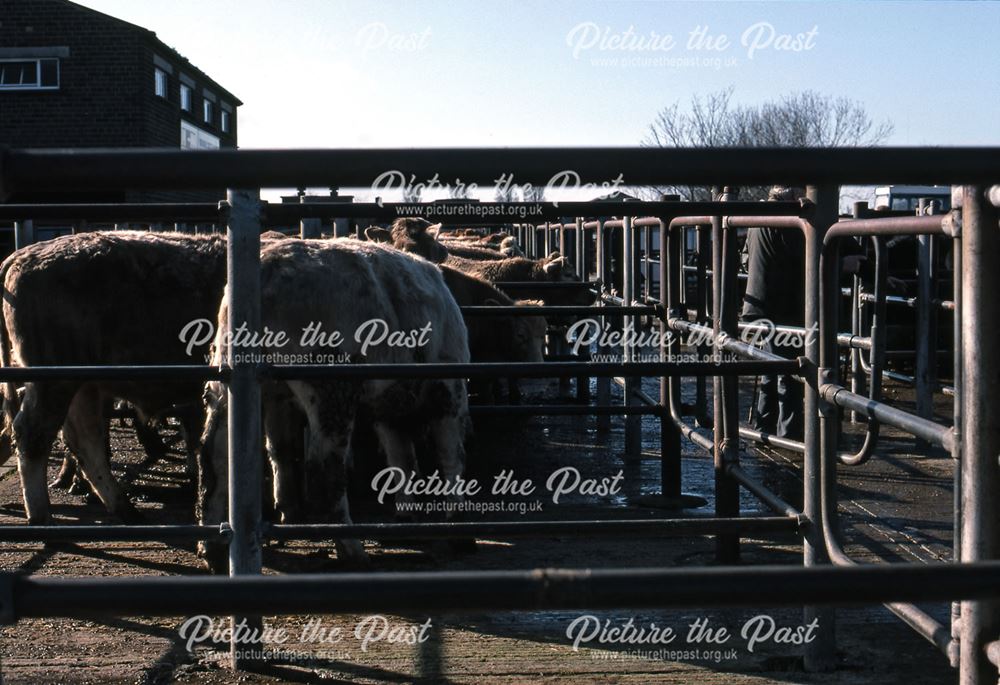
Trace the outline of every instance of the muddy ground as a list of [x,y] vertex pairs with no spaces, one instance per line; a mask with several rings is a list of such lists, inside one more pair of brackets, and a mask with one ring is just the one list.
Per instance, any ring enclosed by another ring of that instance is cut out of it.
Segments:
[[[485,615],[386,616],[389,625],[417,627],[432,619],[420,645],[361,640],[355,635],[380,620],[366,615],[266,617],[267,626],[286,629],[288,641],[269,645],[282,651],[263,674],[235,673],[224,667],[227,653],[206,643],[188,645],[180,634],[185,619],[27,620],[0,630],[0,663],[5,683],[380,683],[435,682],[465,683],[590,682],[631,683],[943,683],[957,680],[941,654],[882,608],[846,609],[837,612],[839,665],[835,672],[815,674],[802,670],[800,646],[757,645],[751,654],[738,632],[748,619],[766,613],[779,625],[800,626],[800,610],[760,610],[500,613]],[[575,496],[553,505],[544,492],[526,497],[477,496],[483,501],[542,502],[542,511],[488,515],[489,520],[618,518],[711,515],[711,460],[688,443],[683,446],[685,491],[706,498],[707,507],[671,513],[639,506],[641,496],[658,492],[658,435],[656,421],[644,421],[643,458],[638,464],[622,462],[623,430],[619,418],[604,432],[591,417],[477,420],[477,436],[469,457],[469,473],[488,483],[504,468],[541,485],[555,469],[575,465],[586,479],[610,477],[623,470],[623,491],[611,496]],[[913,439],[886,430],[878,458],[863,466],[840,469],[841,513],[857,558],[932,561],[948,558],[951,541],[951,461],[945,454],[916,448]],[[536,540],[483,540],[474,553],[457,553],[443,545],[387,546],[366,542],[375,573],[400,570],[523,569],[549,567],[697,566],[714,564],[712,538],[668,539],[548,538]],[[204,574],[191,546],[150,543],[101,543],[48,548],[35,544],[0,545],[0,569],[45,575],[104,576]],[[191,522],[193,494],[177,450],[172,458],[142,471],[131,485],[133,496],[150,523]],[[612,622],[672,627],[680,635],[666,648],[686,653],[634,653],[627,647],[591,643],[575,648],[566,634],[570,623],[587,612]],[[793,504],[801,504],[798,455],[754,448],[743,453],[747,468]],[[328,544],[294,543],[265,548],[266,572],[338,572],[343,569]],[[743,564],[798,564],[801,551],[794,536],[744,540]],[[63,491],[52,491],[54,511],[60,523],[108,521],[100,506]],[[0,482],[0,524],[20,524],[24,521],[16,473],[8,467]],[[118,471],[142,459],[130,427],[114,422],[112,439]],[[688,624],[700,619],[735,634],[720,650],[687,641]],[[352,502],[355,521],[389,520],[392,511],[375,503],[361,488]],[[554,400],[555,382],[527,385],[528,402]],[[743,494],[744,512],[764,512],[751,495]],[[62,454],[60,443],[49,465],[54,477]],[[334,634],[339,627],[341,640],[324,644],[317,637]],[[944,617],[947,606],[928,607]],[[312,640],[301,640],[306,629],[313,629]],[[938,414],[948,416],[945,399]]]

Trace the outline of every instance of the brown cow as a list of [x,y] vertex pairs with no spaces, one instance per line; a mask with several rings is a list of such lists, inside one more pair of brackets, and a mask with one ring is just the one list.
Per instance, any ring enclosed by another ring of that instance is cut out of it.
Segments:
[[[61,237],[18,250],[0,265],[0,279],[4,288],[0,349],[3,366],[201,364],[208,354],[208,343],[188,347],[179,335],[191,321],[215,319],[226,278],[226,246],[224,236],[130,232],[94,232]],[[50,518],[45,466],[59,428],[80,462],[84,476],[109,511],[129,519],[136,512],[111,473],[106,441],[105,400],[111,397],[126,399],[147,416],[200,396],[201,383],[186,381],[59,381],[25,382],[22,398],[13,383],[4,384],[5,431],[12,435],[21,478],[26,514],[30,523],[47,523]]]
[[[353,362],[388,363],[463,363],[469,361],[467,332],[458,307],[437,268],[423,259],[377,244],[346,239],[275,241],[261,249],[261,328],[288,336],[283,345],[274,337],[256,347],[235,349],[271,357],[279,364],[282,357],[297,358],[324,352],[301,335],[310,326],[327,334],[339,333],[343,339],[334,351]],[[337,522],[350,523],[346,481],[348,451],[357,413],[361,408],[370,416],[389,465],[408,473],[416,470],[414,439],[427,432],[441,477],[452,481],[462,473],[464,462],[463,441],[468,423],[467,393],[463,379],[422,380],[375,379],[366,381],[302,380],[269,383],[263,387],[263,414],[267,448],[274,472],[275,503],[282,520],[294,519],[298,504],[294,465],[287,450],[278,449],[288,438],[287,407],[305,414],[311,434],[305,460],[307,501],[323,500]],[[217,523],[224,519],[227,499],[227,398],[220,383],[209,383],[206,392],[208,412],[201,459],[200,522]],[[224,303],[219,312],[214,364],[229,358],[221,334],[227,330],[228,313]],[[337,543],[338,552],[349,561],[360,562],[367,558],[358,540],[342,540]],[[218,548],[202,546],[212,568],[222,566]],[[389,336],[373,343],[371,332],[382,329]],[[396,334],[404,334],[401,344],[391,344]],[[399,492],[396,503],[412,498]],[[319,499],[310,490],[321,490]]]

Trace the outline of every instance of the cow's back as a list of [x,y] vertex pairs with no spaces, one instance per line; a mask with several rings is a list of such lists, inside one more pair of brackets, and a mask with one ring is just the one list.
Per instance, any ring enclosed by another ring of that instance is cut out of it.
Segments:
[[11,348],[11,362],[21,365],[77,365],[202,363],[204,359],[189,357],[178,335],[193,318],[215,319],[225,282],[226,249],[224,237],[132,232],[95,232],[66,236],[23,248],[9,257],[2,266],[4,292],[3,315]]

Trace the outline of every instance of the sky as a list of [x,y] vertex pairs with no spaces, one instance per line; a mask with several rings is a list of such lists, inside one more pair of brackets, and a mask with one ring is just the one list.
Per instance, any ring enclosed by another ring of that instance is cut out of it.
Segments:
[[239,113],[240,147],[590,146],[639,144],[660,109],[732,85],[736,102],[757,103],[806,88],[859,100],[875,120],[890,120],[896,128],[887,145],[1000,145],[1000,53],[996,41],[1000,2],[635,2],[622,0],[493,2],[477,0],[407,2],[335,0],[78,0],[82,4],[146,27],[243,100]]

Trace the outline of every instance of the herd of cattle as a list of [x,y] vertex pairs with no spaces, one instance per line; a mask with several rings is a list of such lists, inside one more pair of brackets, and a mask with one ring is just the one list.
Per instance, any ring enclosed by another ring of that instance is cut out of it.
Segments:
[[[337,351],[355,362],[384,363],[541,362],[547,322],[540,316],[462,316],[459,306],[567,304],[565,290],[540,289],[533,300],[514,301],[494,285],[514,281],[561,281],[577,279],[568,261],[557,253],[536,261],[522,257],[511,237],[467,232],[447,238],[424,219],[408,218],[396,220],[389,229],[369,227],[366,241],[351,238],[300,240],[270,231],[260,237],[262,330],[296,332],[318,324],[326,331],[352,332],[366,321],[383,320],[391,330],[417,330],[430,323],[431,334],[418,346],[363,345],[347,333]],[[82,232],[16,250],[0,267],[3,291],[0,362],[4,366],[170,365],[227,362],[226,242],[222,235],[131,232]],[[362,381],[266,381],[262,387],[263,427],[272,474],[275,512],[283,522],[300,521],[307,512],[342,524],[350,521],[346,489],[354,434],[372,432],[388,464],[411,472],[424,453],[443,478],[459,475],[464,467],[464,443],[470,428],[466,382],[462,380],[388,380]],[[197,516],[201,523],[217,523],[225,519],[227,495],[226,392],[218,382],[46,380],[3,385],[3,427],[0,436],[0,465],[16,454],[28,523],[45,524],[51,521],[47,480],[47,461],[60,429],[69,452],[59,483],[76,469],[108,511],[130,522],[139,516],[111,469],[107,409],[113,401],[126,401],[136,409],[136,430],[147,452],[163,446],[150,422],[167,411],[179,416],[187,445],[189,472],[198,479]],[[217,322],[214,341],[190,348],[178,333],[195,319]],[[288,355],[312,353],[294,333],[282,345],[264,339],[253,352]],[[358,541],[338,541],[338,552],[348,560],[363,561],[365,552]],[[218,567],[221,558],[208,552],[210,566]]]

